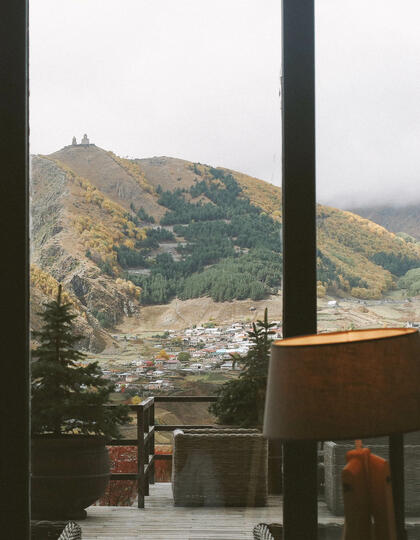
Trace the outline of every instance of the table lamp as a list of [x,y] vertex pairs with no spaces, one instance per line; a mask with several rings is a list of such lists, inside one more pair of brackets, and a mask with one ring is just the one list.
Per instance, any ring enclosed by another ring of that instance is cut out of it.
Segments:
[[287,441],[318,441],[390,436],[390,453],[393,483],[399,538],[404,538],[404,510],[403,433],[420,430],[420,334],[415,328],[381,328],[308,335],[273,341],[269,368],[264,425],[264,435],[269,439]]
[[375,437],[420,430],[420,334],[415,328],[382,328],[309,335],[273,341],[269,370],[264,425],[264,435],[270,439],[280,439],[285,441],[359,439],[365,437]]

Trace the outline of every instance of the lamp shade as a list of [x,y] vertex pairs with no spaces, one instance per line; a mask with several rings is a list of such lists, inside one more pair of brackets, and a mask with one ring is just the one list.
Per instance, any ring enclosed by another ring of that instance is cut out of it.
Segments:
[[273,341],[269,369],[264,425],[264,435],[271,439],[294,440],[337,440],[379,436],[420,430],[420,334],[415,328],[384,328],[309,335]]

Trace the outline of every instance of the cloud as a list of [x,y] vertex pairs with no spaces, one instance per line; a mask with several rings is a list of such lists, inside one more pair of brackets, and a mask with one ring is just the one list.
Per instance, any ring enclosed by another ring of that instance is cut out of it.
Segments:
[[[123,155],[138,157],[167,155],[235,169],[281,185],[281,121],[279,91],[281,60],[281,3],[277,0],[153,0],[125,0],[119,3],[108,0],[39,0],[31,3],[30,23],[31,152],[49,153],[87,132],[94,143]],[[420,136],[420,40],[417,29],[420,7],[415,0],[406,0],[396,8],[391,0],[316,1],[317,147],[318,200],[344,206],[352,199],[358,204],[390,199],[416,197],[420,163],[418,144]]]

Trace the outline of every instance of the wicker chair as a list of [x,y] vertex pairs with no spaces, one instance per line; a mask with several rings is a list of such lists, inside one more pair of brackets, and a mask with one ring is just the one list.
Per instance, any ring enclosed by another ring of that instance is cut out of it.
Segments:
[[78,540],[82,538],[82,532],[81,528],[76,522],[70,521],[66,526],[62,533],[61,534],[58,540]]
[[31,540],[80,540],[82,537],[82,531],[80,526],[76,522],[72,521],[67,522],[61,521],[33,520],[31,523]]
[[254,540],[281,540],[282,536],[282,532],[281,525],[275,524],[271,524],[269,525],[264,523],[260,523],[254,527],[253,532]]
[[172,476],[172,487],[175,506],[265,506],[267,499],[267,474],[268,452],[267,442],[258,430],[232,429],[192,430],[174,430],[174,442]]

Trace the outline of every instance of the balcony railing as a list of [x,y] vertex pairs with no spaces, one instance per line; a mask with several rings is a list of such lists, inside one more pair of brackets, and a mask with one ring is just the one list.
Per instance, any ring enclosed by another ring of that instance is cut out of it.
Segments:
[[174,403],[191,402],[195,403],[206,402],[215,402],[218,398],[214,396],[156,396],[147,398],[140,404],[129,406],[131,410],[136,412],[137,439],[132,439],[120,438],[111,440],[107,445],[114,446],[137,446],[137,473],[111,473],[111,480],[137,480],[138,484],[138,508],[144,508],[145,497],[149,495],[149,485],[154,484],[155,460],[172,460],[172,454],[155,454],[155,432],[159,431],[164,432],[172,431],[178,428],[192,429],[207,428],[213,428],[216,426],[210,425],[155,425],[155,403]]

